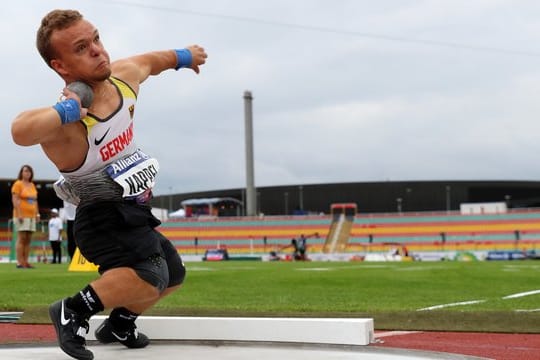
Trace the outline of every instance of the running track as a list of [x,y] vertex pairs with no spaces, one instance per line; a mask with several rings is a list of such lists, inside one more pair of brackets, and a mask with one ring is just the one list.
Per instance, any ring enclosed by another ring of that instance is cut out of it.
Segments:
[[[488,333],[452,332],[425,332],[379,331],[375,333],[376,343],[371,346],[434,351],[476,356],[494,359],[509,360],[527,360],[540,359],[540,334],[510,334]],[[53,325],[35,325],[8,323],[0,323],[0,344],[41,343],[56,343],[56,338]]]

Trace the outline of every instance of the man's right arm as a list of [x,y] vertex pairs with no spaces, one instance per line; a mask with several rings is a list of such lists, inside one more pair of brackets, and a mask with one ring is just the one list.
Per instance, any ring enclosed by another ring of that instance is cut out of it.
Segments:
[[12,124],[12,137],[15,143],[22,146],[28,146],[45,143],[51,141],[58,141],[58,135],[61,134],[62,126],[71,124],[77,122],[87,114],[88,109],[82,108],[77,94],[66,87],[63,91],[64,100],[60,101],[52,107],[47,107],[24,111],[16,117]]
[[24,111],[15,118],[11,126],[12,137],[15,143],[22,146],[29,146],[43,143],[50,139],[54,138],[58,133],[62,125],[58,112],[52,107],[45,108],[41,108]]

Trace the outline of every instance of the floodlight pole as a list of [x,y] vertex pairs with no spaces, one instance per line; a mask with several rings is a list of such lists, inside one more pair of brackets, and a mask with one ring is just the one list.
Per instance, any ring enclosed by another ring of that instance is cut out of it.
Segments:
[[257,200],[256,195],[254,177],[253,132],[253,119],[252,102],[253,98],[250,91],[245,91],[244,94],[245,132],[246,169],[246,216],[255,216],[257,207],[256,204]]

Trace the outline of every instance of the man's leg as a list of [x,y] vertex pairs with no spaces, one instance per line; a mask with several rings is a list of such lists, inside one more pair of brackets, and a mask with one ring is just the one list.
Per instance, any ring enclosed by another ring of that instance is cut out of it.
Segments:
[[150,299],[139,299],[135,302],[129,303],[125,302],[119,305],[115,305],[109,317],[96,329],[95,336],[100,342],[105,343],[119,342],[129,348],[140,348],[145,347],[149,344],[149,340],[147,336],[137,331],[135,321],[141,312],[157,302],[169,283],[169,272],[167,264],[162,256],[156,254],[134,265],[133,271],[139,278],[150,286],[154,286],[156,290],[155,296]]
[[161,293],[158,298],[154,300],[126,306],[127,309],[135,313],[141,314],[151,307],[157,303],[163,298],[174,292],[179,289],[182,285],[179,285],[168,288]]
[[108,318],[96,329],[95,333],[96,339],[102,343],[108,343],[119,342],[129,348],[142,348],[147,346],[150,342],[149,338],[144,334],[138,332],[135,322],[138,316],[158,302],[161,299],[181,287],[176,285],[175,287],[167,289],[155,300],[133,304],[123,307],[117,307],[112,310]]
[[112,269],[107,271],[98,279],[91,283],[91,285],[99,296],[105,308],[111,308],[155,300],[159,297],[159,290],[153,285],[138,276],[134,269],[125,267]]
[[142,302],[156,301],[159,295],[159,291],[156,287],[139,277],[133,269],[123,267],[109,270],[82,290],[73,296],[54,303],[49,309],[49,313],[57,334],[59,344],[63,351],[76,359],[85,360],[93,359],[93,353],[86,349],[85,337],[88,331],[88,319],[93,315],[107,308],[121,307]]
[[[135,271],[141,276],[149,281],[157,274],[161,274],[160,277],[167,279],[166,288],[162,291],[158,297],[149,301],[143,301],[136,303],[113,309],[109,317],[96,330],[95,335],[98,340],[103,343],[109,343],[118,341],[124,345],[131,348],[139,348],[147,346],[149,342],[148,336],[138,332],[135,323],[137,317],[164,297],[170,294],[179,288],[183,281],[185,276],[185,268],[179,255],[175,247],[164,237],[160,234],[160,239],[161,245],[165,259],[160,257],[158,262],[155,257],[153,261],[141,263],[135,266]],[[120,340],[118,334],[123,334]]]

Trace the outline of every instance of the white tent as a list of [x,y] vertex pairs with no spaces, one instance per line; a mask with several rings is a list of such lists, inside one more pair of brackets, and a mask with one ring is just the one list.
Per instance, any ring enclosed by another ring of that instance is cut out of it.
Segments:
[[185,210],[182,208],[168,214],[169,218],[178,218],[185,217]]

